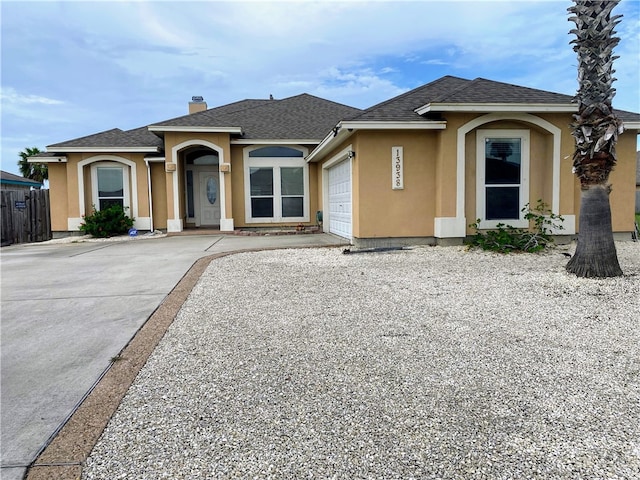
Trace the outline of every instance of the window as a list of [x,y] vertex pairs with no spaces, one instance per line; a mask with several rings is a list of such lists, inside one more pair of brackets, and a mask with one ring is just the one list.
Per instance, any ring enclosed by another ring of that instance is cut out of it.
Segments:
[[290,147],[278,146],[268,146],[259,148],[249,151],[249,157],[273,158],[278,157],[303,157],[304,153],[300,150],[295,149]]
[[480,228],[493,228],[499,223],[504,223],[516,227],[526,227],[528,223],[524,218],[522,210],[528,201],[529,135],[528,130],[479,130],[477,140],[477,216],[481,219]]
[[185,157],[186,159],[186,165],[219,165],[219,154],[216,150],[207,149],[205,150],[196,150],[188,152]]
[[113,205],[118,205],[124,209],[129,206],[128,196],[129,198],[128,177],[127,168],[115,163],[101,163],[93,166],[91,171],[92,179],[93,203],[98,211],[108,208]]
[[267,146],[269,147],[249,148],[245,150],[245,192],[247,192],[246,209],[246,219],[247,223],[272,222],[300,222],[309,221],[308,190],[308,168],[304,159],[307,152],[300,149],[280,146]]
[[283,167],[280,169],[281,185],[282,216],[286,218],[289,217],[300,217],[304,216],[304,179],[302,167]]
[[251,201],[251,216],[254,218],[272,218],[274,214],[273,202],[274,198],[273,177],[273,168],[257,167],[250,167]]

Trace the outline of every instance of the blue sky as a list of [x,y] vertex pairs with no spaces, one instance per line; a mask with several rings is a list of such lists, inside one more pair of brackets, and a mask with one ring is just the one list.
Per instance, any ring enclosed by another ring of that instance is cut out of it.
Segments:
[[[18,152],[29,146],[44,149],[48,145],[117,127],[126,130],[186,114],[190,97],[201,94],[210,108],[246,98],[283,98],[304,92],[363,109],[447,74],[470,79],[479,77],[573,95],[577,88],[575,55],[569,43],[572,37],[566,9],[572,4],[570,0],[374,1],[163,1],[0,1],[1,41],[1,169],[17,173]],[[613,13],[625,15],[617,31],[622,40],[617,48],[615,107],[640,113],[640,0],[622,0]]]

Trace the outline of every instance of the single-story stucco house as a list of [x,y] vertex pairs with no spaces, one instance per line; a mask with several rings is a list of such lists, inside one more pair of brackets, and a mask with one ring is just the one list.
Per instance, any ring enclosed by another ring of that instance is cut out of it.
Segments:
[[[115,129],[47,146],[47,151],[32,160],[48,162],[53,230],[57,236],[77,231],[86,214],[114,203],[126,206],[138,230],[162,229],[171,232],[206,227],[228,232],[241,228],[322,225],[323,230],[351,240],[357,246],[421,243],[457,243],[474,232],[468,225],[480,218],[480,227],[489,229],[502,222],[519,228],[528,226],[521,209],[540,200],[565,219],[563,233],[573,235],[578,229],[580,186],[572,172],[573,138],[568,127],[578,107],[571,96],[478,78],[474,80],[446,76],[367,109],[361,110],[305,94],[282,99],[251,99],[209,109],[200,97],[193,97],[187,115],[127,131]],[[613,230],[626,235],[633,231],[637,132],[640,128],[640,114],[618,111],[626,129],[617,142],[618,164],[610,178]]]

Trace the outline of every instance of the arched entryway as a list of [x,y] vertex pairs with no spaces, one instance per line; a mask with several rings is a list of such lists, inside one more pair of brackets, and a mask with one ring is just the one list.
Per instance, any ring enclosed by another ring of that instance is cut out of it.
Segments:
[[201,227],[218,228],[222,231],[233,231],[233,218],[228,213],[230,199],[226,197],[225,192],[230,184],[225,185],[225,172],[230,172],[230,165],[226,161],[223,148],[209,141],[201,139],[192,139],[171,147],[171,161],[167,164],[172,167],[172,189],[175,193],[170,197],[167,227],[168,232],[179,232],[186,228],[197,228]]
[[184,170],[184,184],[186,215],[186,227],[202,227],[219,228],[221,216],[220,179],[219,170],[220,160],[218,152],[207,147],[198,146],[189,148],[183,152]]

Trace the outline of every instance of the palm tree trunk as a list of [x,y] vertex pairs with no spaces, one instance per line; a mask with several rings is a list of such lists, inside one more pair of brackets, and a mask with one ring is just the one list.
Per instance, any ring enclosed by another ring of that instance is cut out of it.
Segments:
[[616,163],[615,147],[618,135],[623,132],[623,124],[612,109],[612,100],[615,94],[613,62],[617,57],[612,53],[619,40],[614,30],[621,16],[611,16],[612,10],[620,0],[574,0],[575,5],[567,9],[573,16],[568,19],[577,25],[571,32],[577,36],[571,42],[578,58],[578,71],[579,89],[577,93],[578,107],[572,126],[572,134],[577,142],[573,160],[574,172],[581,182],[581,200],[578,242],[575,254],[565,268],[580,277],[604,277],[619,276],[623,274],[617,258],[612,228],[609,195],[611,189],[608,183],[609,175]]
[[612,232],[610,204],[609,200],[610,186],[603,184],[584,186],[581,192],[580,222],[577,247],[574,255],[566,266],[567,271],[581,277],[608,277],[619,276],[623,274],[619,264]]

